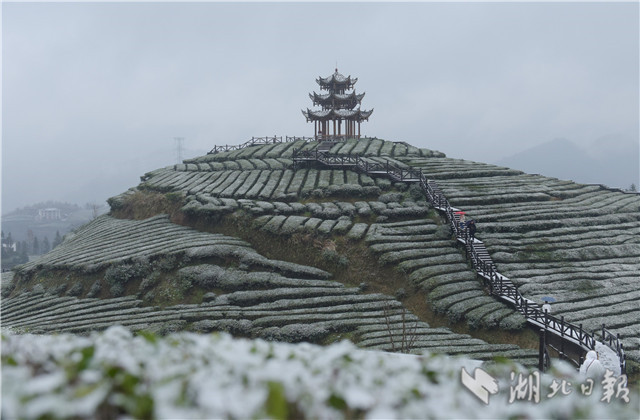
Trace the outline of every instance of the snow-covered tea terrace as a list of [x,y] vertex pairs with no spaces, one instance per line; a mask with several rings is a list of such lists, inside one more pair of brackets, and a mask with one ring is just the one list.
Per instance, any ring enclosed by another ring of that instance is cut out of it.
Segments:
[[112,327],[103,332],[84,337],[73,335],[15,335],[7,331],[2,333],[2,418],[274,418],[278,419],[403,418],[543,418],[626,419],[637,418],[638,395],[630,395],[619,382],[594,383],[578,375],[572,366],[559,362],[546,374],[540,375],[512,362],[504,361],[482,366],[483,371],[496,381],[485,405],[478,388],[463,385],[462,376],[481,378],[480,362],[436,354],[408,355],[361,350],[346,341],[324,347],[307,344],[291,344],[232,338],[229,334],[210,334],[176,333],[163,338],[146,333],[136,336],[123,327]]

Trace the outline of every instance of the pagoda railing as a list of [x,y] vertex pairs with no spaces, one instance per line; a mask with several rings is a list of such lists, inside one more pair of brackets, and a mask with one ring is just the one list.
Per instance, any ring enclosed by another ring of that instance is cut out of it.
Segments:
[[[498,272],[482,241],[470,236],[468,229],[459,220],[457,214],[460,210],[451,206],[435,181],[427,179],[421,169],[403,168],[386,159],[384,163],[372,161],[357,155],[341,155],[315,150],[307,150],[293,149],[294,170],[300,162],[317,161],[329,166],[338,167],[350,167],[370,175],[385,175],[397,181],[408,182],[418,182],[429,203],[444,214],[451,229],[457,240],[465,245],[467,255],[475,271],[483,278],[489,289],[490,294],[495,296],[513,306],[524,316],[528,323],[560,338],[560,348],[559,353],[561,358],[568,358],[565,352],[565,341],[576,344],[586,351],[595,349],[596,340],[593,333],[588,333],[582,329],[582,324],[576,325],[565,321],[563,315],[559,318],[551,315],[534,302],[522,296],[515,285],[506,277]],[[623,347],[619,339],[602,326],[602,342],[616,352],[619,358],[621,373],[626,372],[626,361]]]
[[261,145],[301,141],[308,142],[316,141],[321,142],[325,141],[330,142],[344,142],[350,139],[362,139],[370,137],[347,135],[316,135],[315,137],[295,136],[276,136],[254,137],[244,143],[235,145],[215,145],[207,154],[213,154],[230,151],[238,150],[257,145]]
[[361,138],[360,136],[348,135],[316,135],[315,138],[318,142],[319,141],[343,142],[349,139],[356,139]]
[[249,140],[244,143],[236,145],[230,145],[214,146],[208,154],[213,154],[230,151],[238,150],[257,145],[273,144],[287,142],[304,141],[306,142],[315,141],[315,138],[311,137],[284,136],[284,140],[282,136],[267,136],[263,137],[253,137]]

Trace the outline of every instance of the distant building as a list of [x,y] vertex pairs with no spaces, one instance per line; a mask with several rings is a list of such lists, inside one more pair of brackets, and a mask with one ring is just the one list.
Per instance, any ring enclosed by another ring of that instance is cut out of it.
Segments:
[[322,90],[329,91],[325,94],[309,94],[314,106],[317,105],[321,106],[321,110],[312,110],[308,108],[302,112],[308,122],[314,121],[314,135],[317,140],[332,139],[360,138],[360,125],[362,121],[367,121],[373,110],[364,111],[359,108],[364,94],[356,94],[354,86],[358,79],[341,75],[336,67],[335,73],[325,78],[319,77],[316,81]]
[[17,248],[16,247],[16,243],[14,242],[10,244],[8,243],[2,243],[2,248],[6,251],[11,250],[14,252],[16,252]]
[[38,215],[36,216],[36,220],[40,221],[47,220],[61,220],[61,213],[60,209],[56,208],[48,208],[44,209],[39,209],[38,211]]

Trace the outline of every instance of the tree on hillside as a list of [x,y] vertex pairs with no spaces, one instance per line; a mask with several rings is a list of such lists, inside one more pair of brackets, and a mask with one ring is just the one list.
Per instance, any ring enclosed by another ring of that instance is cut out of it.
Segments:
[[15,254],[15,251],[13,247],[14,246],[14,242],[13,240],[10,231],[6,237],[4,236],[4,232],[2,232],[2,240],[1,255],[3,259],[8,258]]
[[56,231],[56,234],[52,244],[52,249],[56,247],[61,243],[62,243],[62,238],[59,232],[60,231]]
[[43,242],[41,252],[44,254],[50,251],[51,247],[50,242],[47,236],[45,236]]
[[40,253],[40,244],[38,239],[36,235],[35,237],[34,235],[32,248],[34,256],[35,255],[39,255]]
[[637,187],[635,183],[632,183],[628,189],[628,191],[634,192],[638,192],[638,191]]
[[25,263],[29,261],[28,253],[27,252],[26,244],[23,240],[23,243],[25,246],[21,248],[21,249],[17,263],[20,264],[21,264]]
[[11,232],[9,232],[4,242],[5,243],[10,247],[12,246],[14,242],[12,236]]

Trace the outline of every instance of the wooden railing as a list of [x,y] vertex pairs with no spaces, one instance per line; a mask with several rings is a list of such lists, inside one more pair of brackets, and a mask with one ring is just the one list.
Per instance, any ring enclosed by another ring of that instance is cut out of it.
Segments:
[[253,137],[246,142],[238,145],[228,145],[216,146],[207,154],[214,154],[222,152],[237,150],[252,146],[258,145],[273,144],[285,142],[306,141],[304,142],[315,141],[315,138],[311,137],[307,137],[285,136],[285,139],[281,136],[274,136],[272,137],[266,136],[264,137]]
[[[474,269],[485,281],[491,294],[513,306],[524,316],[528,323],[560,338],[560,356],[565,357],[565,341],[578,345],[585,351],[594,350],[596,341],[594,334],[584,331],[581,324],[577,326],[565,321],[563,315],[559,318],[544,312],[538,304],[522,296],[515,285],[506,277],[499,273],[490,258],[482,258],[481,253],[487,251],[483,243],[475,238],[471,238],[467,229],[459,223],[456,214],[457,209],[452,207],[434,180],[427,179],[421,170],[402,168],[387,159],[384,163],[374,162],[356,155],[340,155],[314,150],[305,150],[293,149],[294,170],[301,161],[317,161],[329,166],[350,167],[370,175],[385,175],[397,181],[418,182],[429,203],[444,214],[457,240],[465,245],[466,253]],[[618,354],[620,361],[621,374],[626,372],[626,364],[624,350],[619,338],[605,329],[603,324],[602,331],[602,341]]]
[[601,337],[601,341],[617,353],[620,361],[620,365],[621,373],[626,372],[626,358],[622,342],[621,342],[619,334],[614,334],[606,329],[604,324],[602,324]]
[[369,174],[384,174],[397,181],[410,182],[418,182],[424,177],[421,170],[417,170],[410,168],[403,168],[396,165],[386,159],[385,163],[375,162],[369,160],[358,155],[342,154],[335,154],[314,150],[306,150],[294,149],[293,154],[294,166],[297,162],[308,161],[318,161],[328,166],[349,167],[353,167],[357,170]]

